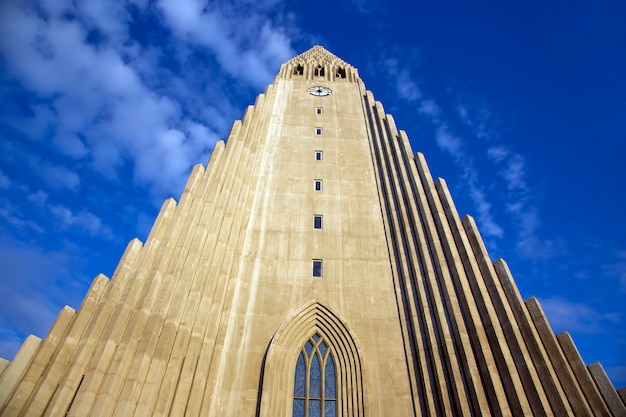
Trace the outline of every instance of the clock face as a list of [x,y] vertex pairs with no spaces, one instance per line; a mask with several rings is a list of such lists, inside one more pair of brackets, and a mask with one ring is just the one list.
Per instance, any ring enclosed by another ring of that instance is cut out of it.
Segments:
[[313,86],[315,87],[310,87],[308,90],[310,94],[317,96],[326,96],[332,93],[332,92],[329,88],[321,86]]

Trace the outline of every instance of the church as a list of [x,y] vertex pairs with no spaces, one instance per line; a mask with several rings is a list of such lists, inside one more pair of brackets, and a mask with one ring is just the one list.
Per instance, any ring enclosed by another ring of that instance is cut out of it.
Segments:
[[29,336],[12,362],[0,361],[0,417],[105,417],[152,416],[201,417],[564,416],[626,417],[626,387],[616,391],[600,364],[585,365],[568,333],[554,334],[536,298],[522,299],[504,260],[491,261],[473,218],[459,216],[444,179],[433,180],[423,155],[412,150],[407,137],[360,79],[357,69],[318,45],[282,65],[276,78],[233,125],[226,141],[217,144],[207,165],[196,165],[179,200],[166,199],[146,241],[130,241],[112,277],[96,276],[79,309],[63,308],[45,339]]

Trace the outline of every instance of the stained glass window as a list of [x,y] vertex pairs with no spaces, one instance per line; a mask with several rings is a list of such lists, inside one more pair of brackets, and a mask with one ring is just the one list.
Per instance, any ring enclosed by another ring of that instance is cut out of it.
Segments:
[[293,417],[336,417],[336,374],[334,362],[331,350],[323,338],[317,332],[305,344],[301,350],[296,365],[294,388]]

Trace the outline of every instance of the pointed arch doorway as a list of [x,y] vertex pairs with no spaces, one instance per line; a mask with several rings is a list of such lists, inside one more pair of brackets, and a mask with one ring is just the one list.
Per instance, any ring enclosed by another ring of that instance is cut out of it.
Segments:
[[364,398],[361,360],[357,344],[347,325],[331,310],[319,303],[313,301],[293,316],[276,332],[269,345],[264,361],[257,417],[347,417],[364,416]]

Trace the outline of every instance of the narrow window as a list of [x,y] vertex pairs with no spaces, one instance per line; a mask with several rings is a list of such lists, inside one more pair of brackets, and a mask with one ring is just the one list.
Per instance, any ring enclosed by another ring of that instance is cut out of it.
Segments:
[[314,229],[322,229],[322,215],[314,215],[314,220],[313,225]]
[[322,151],[315,151],[315,160],[320,161],[323,159],[323,155]]
[[336,77],[337,78],[346,78],[346,73],[345,69],[340,67],[341,68],[337,68]]
[[336,376],[335,366],[331,349],[322,337],[317,333],[306,342],[299,355],[296,365],[294,388],[293,417],[336,417],[337,413]]
[[321,115],[322,113],[323,112],[321,107],[317,107],[319,108],[316,108],[316,114]]
[[312,273],[313,277],[322,277],[322,260],[313,260],[312,263]]
[[318,179],[314,180],[314,190],[317,191],[321,191],[322,189],[322,181],[321,179]]
[[304,69],[302,65],[297,65],[294,69],[294,75],[303,75],[303,71]]
[[322,128],[318,127],[317,129],[316,127],[316,135],[322,135]]

